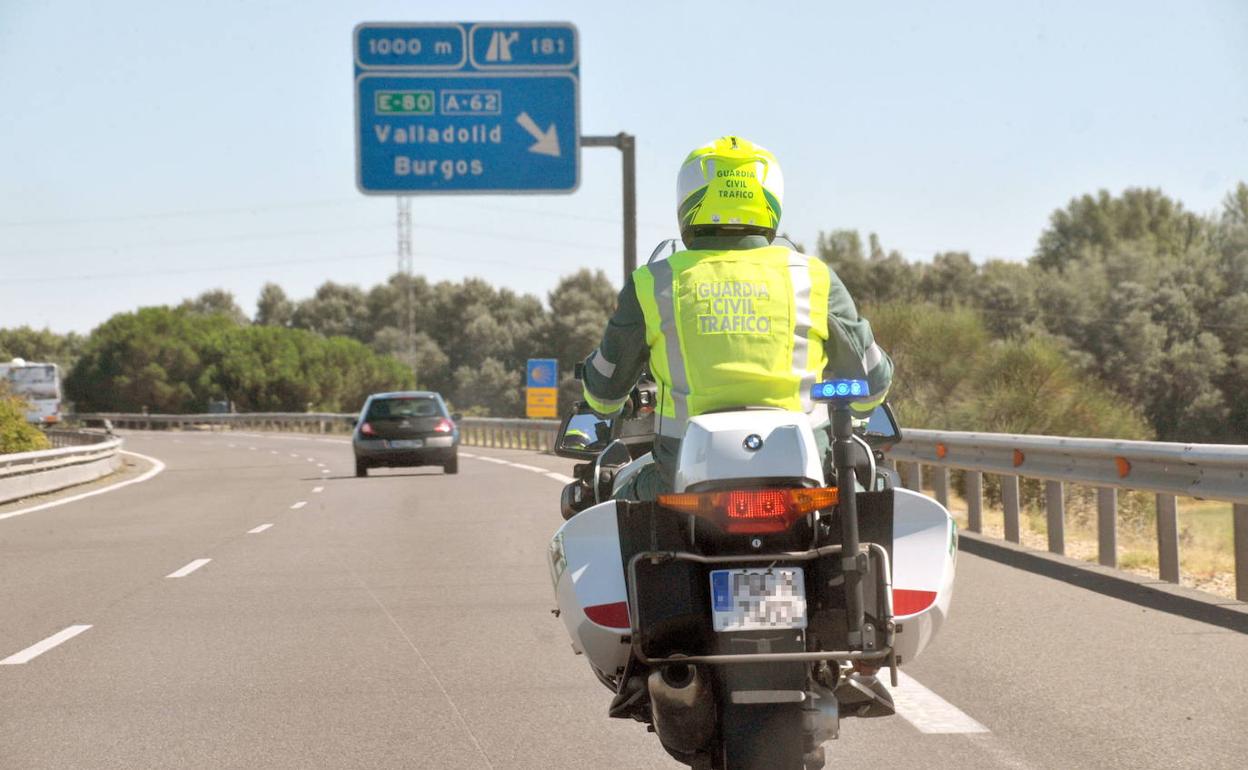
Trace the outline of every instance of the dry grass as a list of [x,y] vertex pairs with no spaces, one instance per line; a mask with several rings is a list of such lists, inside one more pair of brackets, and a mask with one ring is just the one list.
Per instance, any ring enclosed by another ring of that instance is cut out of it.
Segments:
[[[1178,498],[1181,584],[1233,599],[1235,592],[1232,507],[1229,503]],[[1117,553],[1119,569],[1158,579],[1158,566],[1155,507],[1151,495],[1132,493],[1120,496]],[[1065,549],[1067,556],[1095,563],[1098,559],[1095,500],[1091,490],[1072,487],[1066,491]],[[1023,511],[1020,523],[1020,538],[1024,546],[1040,550],[1048,550],[1046,517],[1043,509],[1032,507]],[[983,516],[983,535],[1004,539],[1003,510],[989,506],[986,501]],[[966,501],[951,492],[950,509],[961,528],[967,528]]]

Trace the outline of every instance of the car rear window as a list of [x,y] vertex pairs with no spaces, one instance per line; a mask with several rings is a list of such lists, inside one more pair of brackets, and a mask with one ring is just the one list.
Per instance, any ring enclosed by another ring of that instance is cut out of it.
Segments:
[[391,398],[374,400],[370,405],[366,419],[373,420],[379,420],[393,418],[429,417],[442,415],[442,410],[439,404],[435,399],[428,397],[409,397],[405,398]]

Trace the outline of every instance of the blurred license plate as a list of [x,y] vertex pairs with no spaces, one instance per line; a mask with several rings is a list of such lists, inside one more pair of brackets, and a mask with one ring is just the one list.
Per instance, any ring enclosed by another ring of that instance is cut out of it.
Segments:
[[393,440],[389,441],[389,448],[422,448],[425,442],[421,439],[413,439],[411,440]]
[[784,628],[805,628],[807,624],[803,571],[799,568],[773,568],[769,569],[736,569],[714,570],[710,573],[714,630],[718,632]]

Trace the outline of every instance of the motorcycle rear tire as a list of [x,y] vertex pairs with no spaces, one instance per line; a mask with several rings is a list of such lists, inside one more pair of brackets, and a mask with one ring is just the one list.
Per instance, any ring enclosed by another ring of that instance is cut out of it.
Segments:
[[722,717],[721,761],[719,766],[724,770],[804,770],[804,740],[802,713],[799,704],[786,703],[773,705],[728,705]]

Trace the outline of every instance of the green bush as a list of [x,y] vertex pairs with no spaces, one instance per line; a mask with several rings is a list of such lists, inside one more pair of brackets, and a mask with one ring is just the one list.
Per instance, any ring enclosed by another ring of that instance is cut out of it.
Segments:
[[37,428],[29,424],[26,420],[27,403],[22,399],[8,394],[4,388],[0,385],[0,454],[34,451],[50,448],[50,443],[45,435]]

